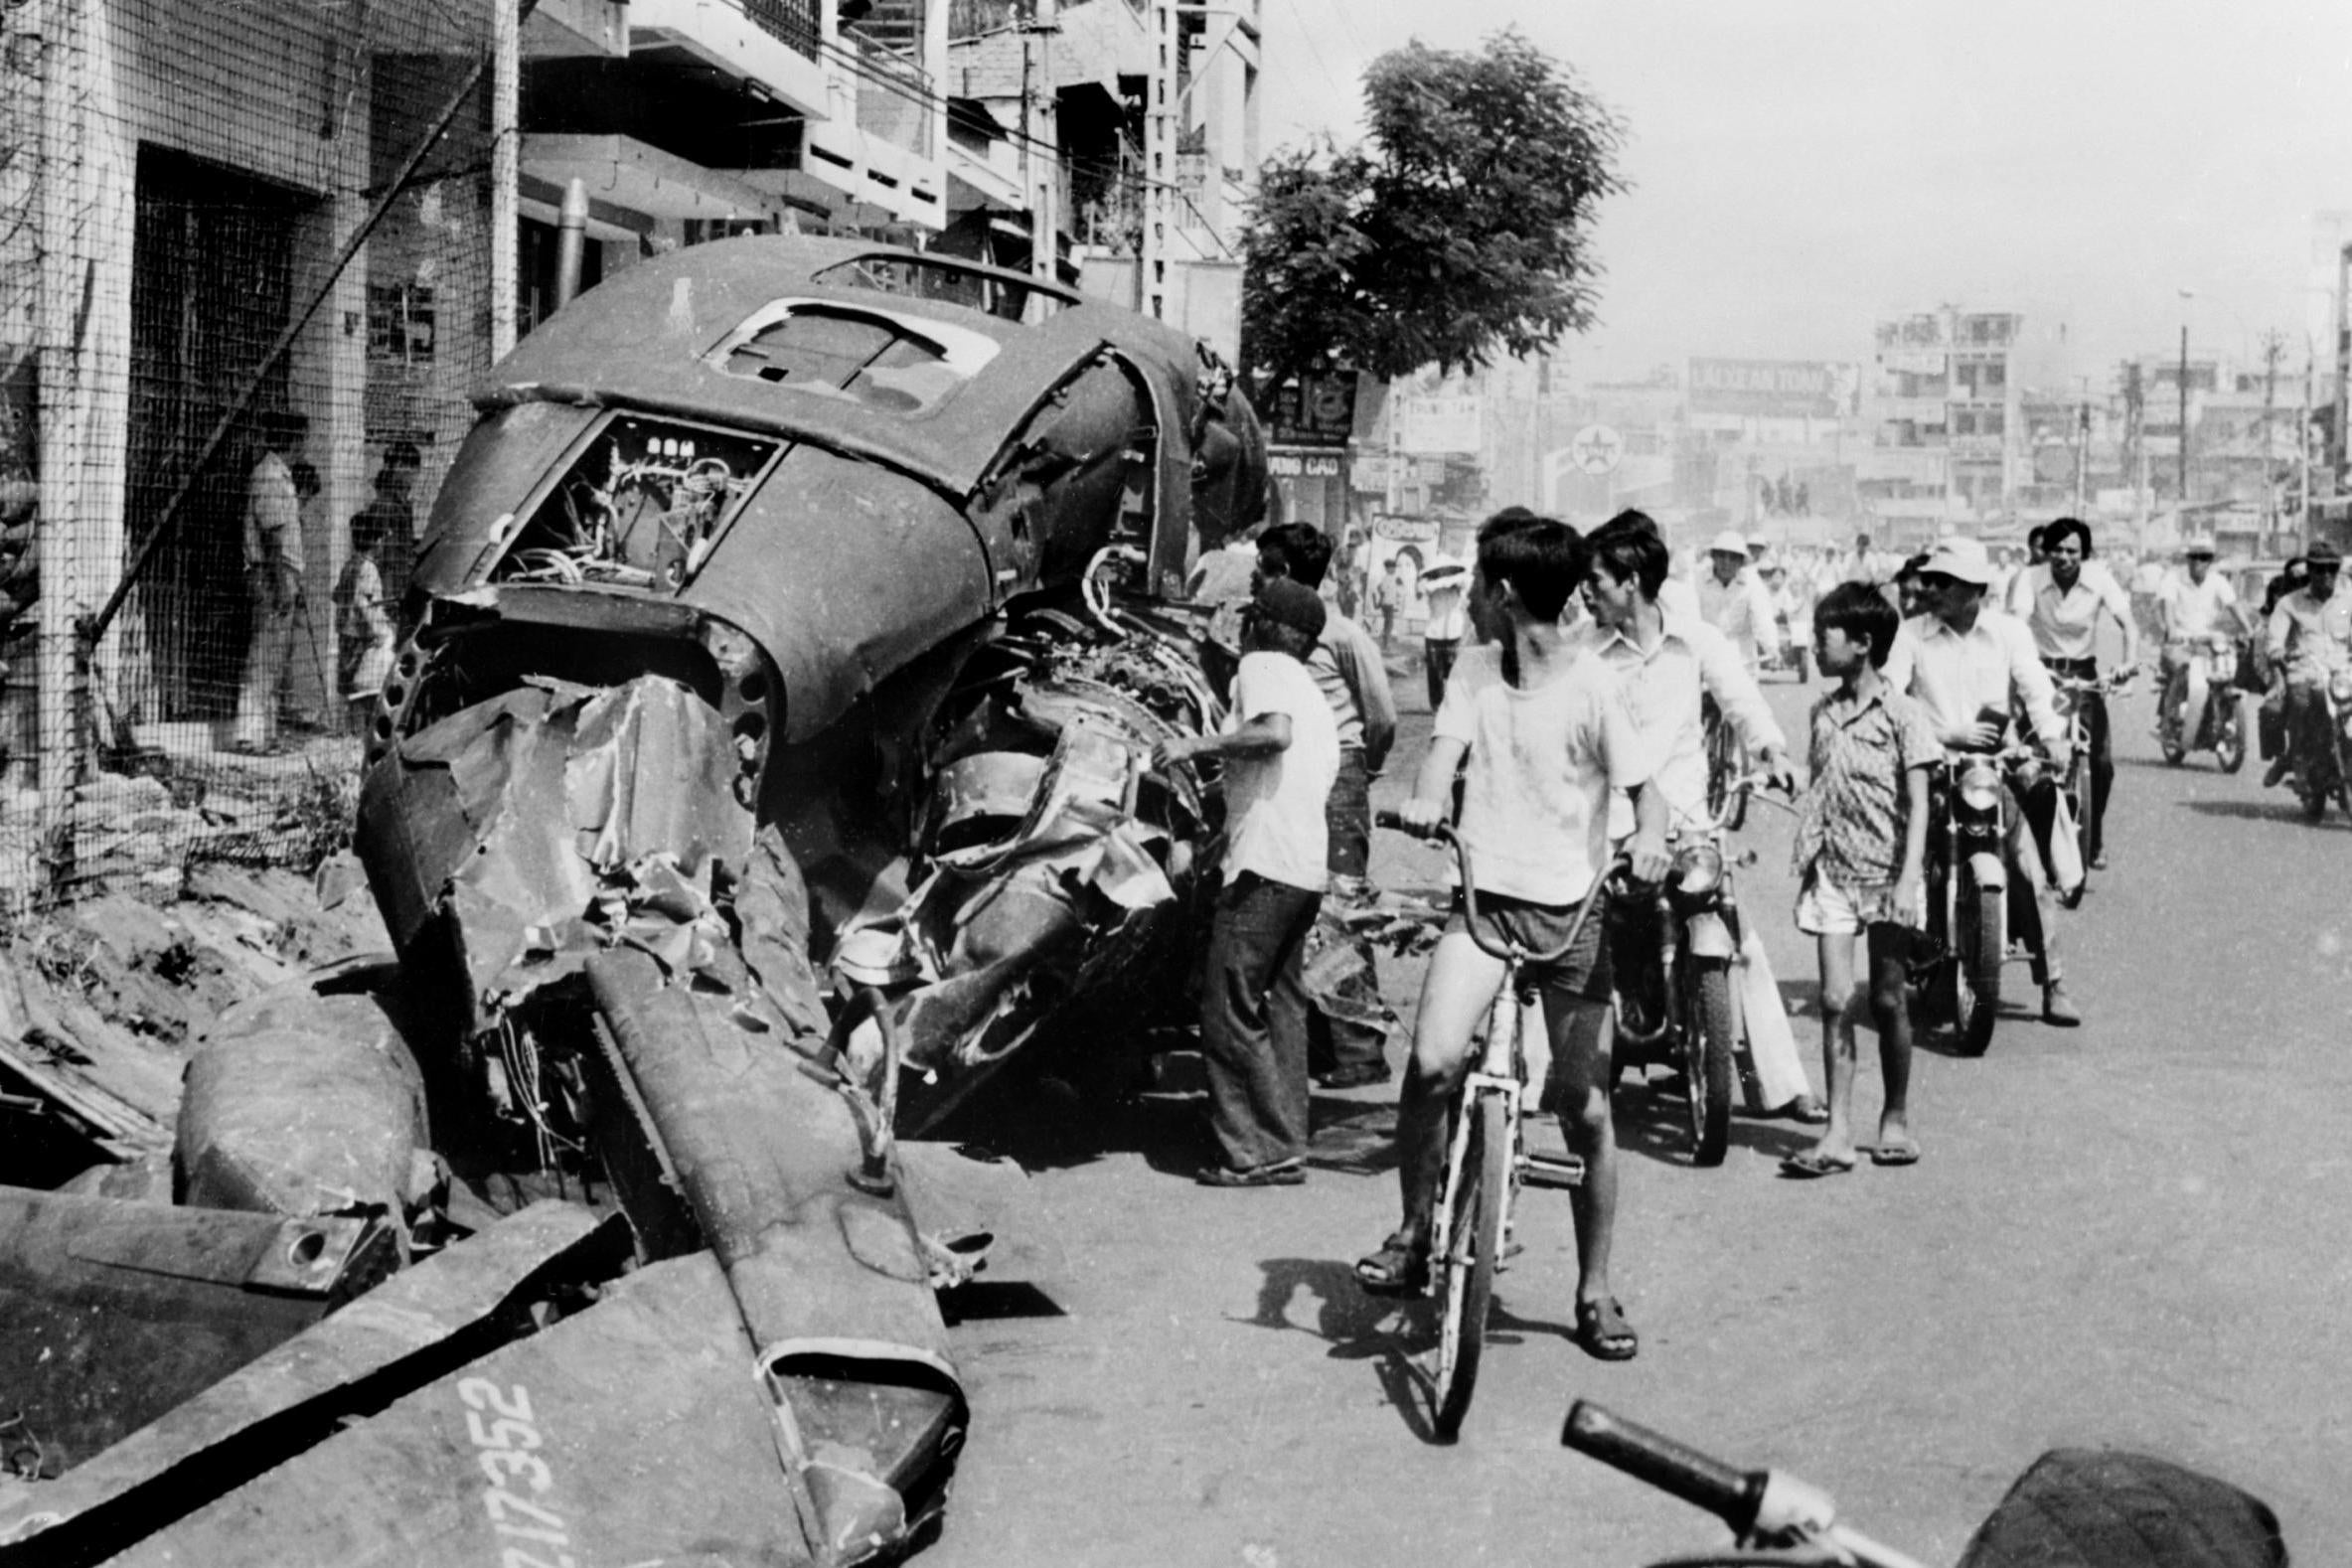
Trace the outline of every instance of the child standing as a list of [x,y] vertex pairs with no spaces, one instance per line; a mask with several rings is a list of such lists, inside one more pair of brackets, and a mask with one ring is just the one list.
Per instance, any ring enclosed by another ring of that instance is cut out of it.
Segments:
[[1897,611],[1877,589],[1849,581],[1828,592],[1815,607],[1813,632],[1817,667],[1839,687],[1815,704],[1810,716],[1809,784],[1800,801],[1795,860],[1801,885],[1796,922],[1817,938],[1829,1123],[1815,1146],[1781,1163],[1786,1176],[1808,1178],[1851,1171],[1857,1161],[1852,1131],[1854,937],[1865,934],[1871,981],[1868,1000],[1877,1026],[1885,1100],[1872,1162],[1884,1166],[1910,1166],[1920,1157],[1908,1120],[1908,1082],[1912,1041],[1905,986],[1913,930],[1925,922],[1924,872],[1931,768],[1944,752],[1925,710],[1880,676],[1900,623]]

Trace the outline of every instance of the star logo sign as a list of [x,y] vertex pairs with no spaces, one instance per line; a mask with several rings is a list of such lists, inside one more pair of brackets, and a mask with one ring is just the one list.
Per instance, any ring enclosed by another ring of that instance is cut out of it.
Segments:
[[1610,473],[1618,466],[1623,452],[1623,438],[1612,428],[1601,425],[1590,425],[1577,432],[1571,443],[1571,460],[1580,471],[1594,475]]

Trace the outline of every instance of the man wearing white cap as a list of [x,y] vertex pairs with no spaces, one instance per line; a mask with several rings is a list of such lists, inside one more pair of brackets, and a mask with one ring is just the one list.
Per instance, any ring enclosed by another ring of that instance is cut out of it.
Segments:
[[[1984,752],[1998,745],[2011,706],[2022,706],[2057,774],[2063,774],[2070,759],[2066,726],[2056,707],[2054,686],[2025,624],[1985,603],[1992,570],[1981,543],[1964,537],[1939,541],[1919,572],[1924,612],[1904,622],[1881,674],[1887,685],[1921,702],[1948,749]],[[2022,809],[2012,807],[2006,857],[2011,874],[2033,890],[2033,919],[2024,922],[2024,908],[2015,904],[2044,994],[2044,1020],[2069,1027],[2082,1021],[2063,986],[2053,901]]]
[[1420,583],[1427,607],[1424,628],[1425,668],[1430,708],[1433,713],[1439,709],[1467,622],[1467,600],[1470,577],[1469,568],[1461,562],[1440,556],[1422,570]]
[[2195,725],[2204,713],[2212,671],[2211,650],[2218,639],[2247,633],[2246,619],[2230,579],[2213,571],[2216,552],[2211,539],[2193,538],[2184,547],[2184,570],[2167,576],[2157,595],[2163,681],[2158,733],[2169,745],[2181,745],[2185,724]]
[[1767,638],[1776,636],[1775,613],[1768,593],[1754,572],[1748,570],[1749,549],[1747,541],[1735,530],[1725,530],[1709,546],[1711,570],[1701,575],[1697,588],[1701,619],[1725,635],[1751,674],[1758,669]]

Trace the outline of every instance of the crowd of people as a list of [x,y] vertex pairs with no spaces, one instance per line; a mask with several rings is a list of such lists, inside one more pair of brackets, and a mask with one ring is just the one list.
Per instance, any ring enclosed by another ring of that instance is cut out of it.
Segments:
[[[1593,1356],[1622,1360],[1640,1345],[1609,1275],[1618,1186],[1611,1109],[1614,953],[1627,941],[1625,921],[1576,922],[1577,909],[1621,857],[1638,887],[1669,874],[1668,833],[1706,814],[1706,723],[1730,724],[1758,775],[1795,796],[1796,925],[1817,941],[1824,1096],[1803,1093],[1776,1109],[1821,1129],[1782,1170],[1799,1180],[1920,1160],[1910,1107],[1913,978],[1927,940],[1932,789],[1949,758],[2010,749],[2019,722],[2038,748],[2005,776],[2013,932],[2030,954],[2044,1021],[2065,1028],[2083,1020],[2065,982],[2057,907],[2073,882],[2060,788],[2077,732],[2090,752],[2083,846],[2092,867],[2106,862],[2104,821],[2115,776],[2097,646],[2112,620],[2128,671],[2141,638],[2131,590],[2096,557],[2091,527],[2069,517],[2042,526],[2010,559],[1965,537],[1900,560],[1858,539],[1851,550],[1780,550],[1726,532],[1685,578],[1653,520],[1627,510],[1589,534],[1513,507],[1480,528],[1474,563],[1421,584],[1439,634],[1425,639],[1433,730],[1398,816],[1417,832],[1449,823],[1477,868],[1484,934],[1540,954],[1580,930],[1566,955],[1523,974],[1542,1004],[1547,1056],[1540,1096],[1586,1173],[1570,1203],[1578,1250],[1574,1337]],[[1401,599],[1375,582],[1362,601],[1383,623],[1376,637],[1326,601],[1332,547],[1315,529],[1287,524],[1255,540],[1230,722],[1222,733],[1163,746],[1158,766],[1211,754],[1223,759],[1229,839],[1202,993],[1202,1036],[1216,1155],[1199,1179],[1232,1188],[1304,1182],[1310,1081],[1360,1087],[1389,1075],[1377,1028],[1319,1034],[1302,968],[1332,878],[1364,876],[1369,782],[1395,737],[1395,706],[1379,652]],[[1366,1291],[1401,1295],[1423,1289],[1448,1111],[1503,966],[1474,941],[1460,896],[1430,956],[1397,1102],[1401,1224],[1355,1266]],[[2251,630],[2208,541],[2190,541],[2179,567],[2148,582],[2165,681],[2159,726],[2178,726],[2196,653],[2217,636]],[[2307,706],[2313,682],[2351,662],[2352,610],[2333,595],[2336,554],[2320,546],[2262,615],[2283,703]],[[1810,656],[1830,688],[1810,706],[1803,775],[1756,683],[1779,627],[1806,626]],[[1875,1021],[1884,1097],[1871,1143],[1854,1130],[1855,1023]],[[2082,725],[2062,713],[2061,682]]]

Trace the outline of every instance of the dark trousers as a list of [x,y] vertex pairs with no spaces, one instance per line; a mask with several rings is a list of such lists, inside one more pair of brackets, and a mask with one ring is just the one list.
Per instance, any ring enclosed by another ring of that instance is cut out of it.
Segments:
[[1303,953],[1322,895],[1244,871],[1221,888],[1212,922],[1202,989],[1202,1044],[1210,1107],[1210,1126],[1224,1166],[1242,1171],[1303,1155],[1309,1136],[1307,1001],[1302,982]]
[[1425,667],[1430,710],[1434,713],[1441,706],[1445,689],[1459,645],[1456,639],[1426,639],[1425,644]]
[[[1314,942],[1324,951],[1334,945],[1352,946],[1360,967],[1341,983],[1337,995],[1312,997],[1309,1020],[1309,1060],[1312,1073],[1385,1066],[1386,1024],[1367,1020],[1384,1013],[1371,944],[1345,931],[1335,918],[1340,900],[1334,897],[1323,909]],[[1361,748],[1345,747],[1340,750],[1338,771],[1327,800],[1328,867],[1335,878],[1362,879],[1367,875],[1370,826],[1369,781]]]
[[[2076,696],[2084,723],[2090,756],[2090,800],[2081,804],[2086,814],[2085,849],[2086,859],[2096,859],[2104,846],[2104,820],[2115,777],[2110,720],[2106,697],[2095,693]],[[2054,671],[2077,679],[2094,679],[2099,674],[2095,660],[2046,659],[2045,663]]]

